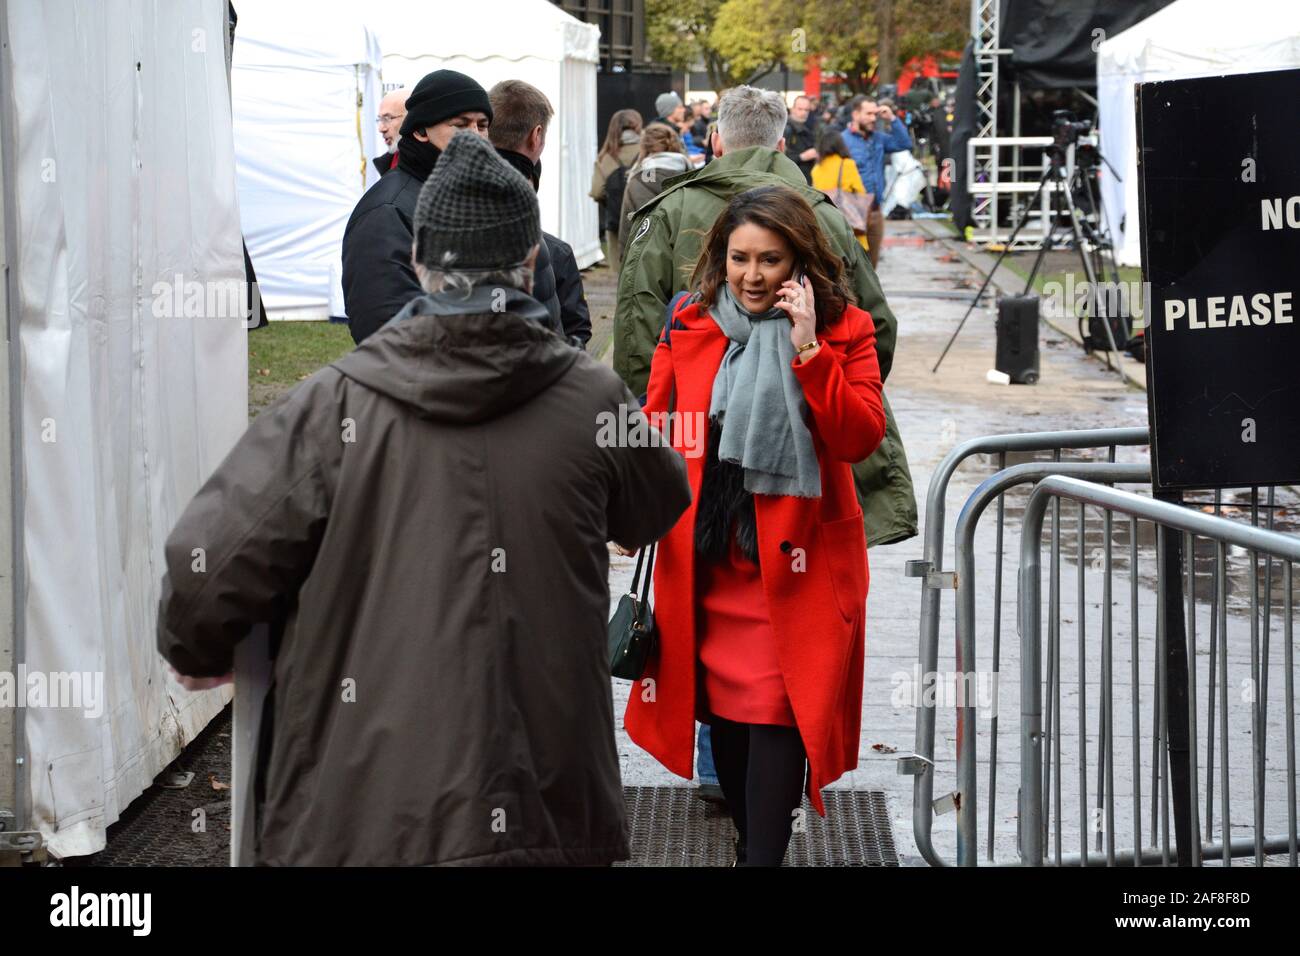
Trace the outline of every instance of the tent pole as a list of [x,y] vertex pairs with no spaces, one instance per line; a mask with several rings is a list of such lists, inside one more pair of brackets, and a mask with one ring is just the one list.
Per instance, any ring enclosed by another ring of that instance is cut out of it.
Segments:
[[[8,488],[0,496],[0,578],[8,581],[10,586],[0,588],[0,669],[14,676],[14,694],[26,695],[26,682],[18,680],[20,665],[26,660],[24,607],[25,583],[23,512],[24,493],[22,459],[21,349],[17,303],[17,235],[16,206],[8,185],[18,181],[13,168],[16,153],[14,133],[13,68],[8,26],[9,16],[8,0],[0,0],[0,89],[9,93],[0,99],[0,211],[0,271],[4,281],[0,294],[0,327],[4,332],[4,355],[0,363],[0,421],[6,426],[4,439],[0,441],[0,473],[8,476]],[[25,728],[26,707],[0,707],[0,859],[16,851],[27,853],[39,847],[39,834],[33,839],[22,835],[30,828],[30,779]]]
[[360,165],[361,191],[365,191],[368,158],[366,152],[362,125],[363,91],[361,80],[361,64],[354,64],[354,79],[356,95],[356,129],[360,159]]

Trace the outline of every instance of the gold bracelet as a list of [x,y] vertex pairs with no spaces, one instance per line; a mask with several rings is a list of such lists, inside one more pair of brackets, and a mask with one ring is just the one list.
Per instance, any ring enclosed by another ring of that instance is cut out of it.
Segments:
[[815,348],[820,344],[816,339],[812,342],[801,346],[796,347],[796,354],[798,355]]

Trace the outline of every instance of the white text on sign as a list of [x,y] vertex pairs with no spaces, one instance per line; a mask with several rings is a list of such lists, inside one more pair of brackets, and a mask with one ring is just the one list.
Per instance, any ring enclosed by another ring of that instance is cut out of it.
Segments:
[[1177,322],[1185,319],[1187,328],[1193,330],[1289,324],[1293,323],[1291,290],[1271,293],[1258,293],[1251,296],[1214,296],[1199,300],[1194,298],[1166,300],[1163,305],[1166,331],[1173,331]]

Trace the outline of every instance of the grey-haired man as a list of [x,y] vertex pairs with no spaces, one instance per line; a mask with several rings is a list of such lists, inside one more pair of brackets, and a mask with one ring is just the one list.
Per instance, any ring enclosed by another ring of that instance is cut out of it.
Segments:
[[398,160],[398,144],[401,138],[400,129],[406,115],[406,103],[410,91],[404,88],[389,91],[380,101],[377,120],[379,131],[387,147],[387,151],[371,161],[381,176],[396,168]]
[[[845,283],[854,291],[857,305],[871,313],[875,321],[877,355],[883,380],[889,373],[898,325],[884,298],[872,265],[843,217],[826,195],[808,185],[798,167],[784,154],[787,108],[779,93],[739,85],[720,98],[717,128],[712,135],[715,159],[695,172],[675,178],[670,186],[633,213],[629,223],[614,318],[614,368],[636,394],[645,392],[651,360],[665,321],[665,307],[676,292],[685,290],[704,238],[733,195],[758,186],[787,185],[799,192],[810,204],[825,235],[845,262]],[[864,512],[867,541],[872,546],[904,540],[917,534],[917,513],[910,473],[896,423],[886,399],[887,435],[875,455],[853,469]]]

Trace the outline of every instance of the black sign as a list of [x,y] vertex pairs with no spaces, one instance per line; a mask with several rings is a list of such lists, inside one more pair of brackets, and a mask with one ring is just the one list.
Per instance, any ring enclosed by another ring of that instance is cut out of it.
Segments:
[[1165,489],[1249,486],[1300,483],[1300,130],[1295,103],[1300,102],[1300,69],[1142,84],[1136,89],[1143,272],[1150,289],[1145,314],[1148,395],[1155,483]]

